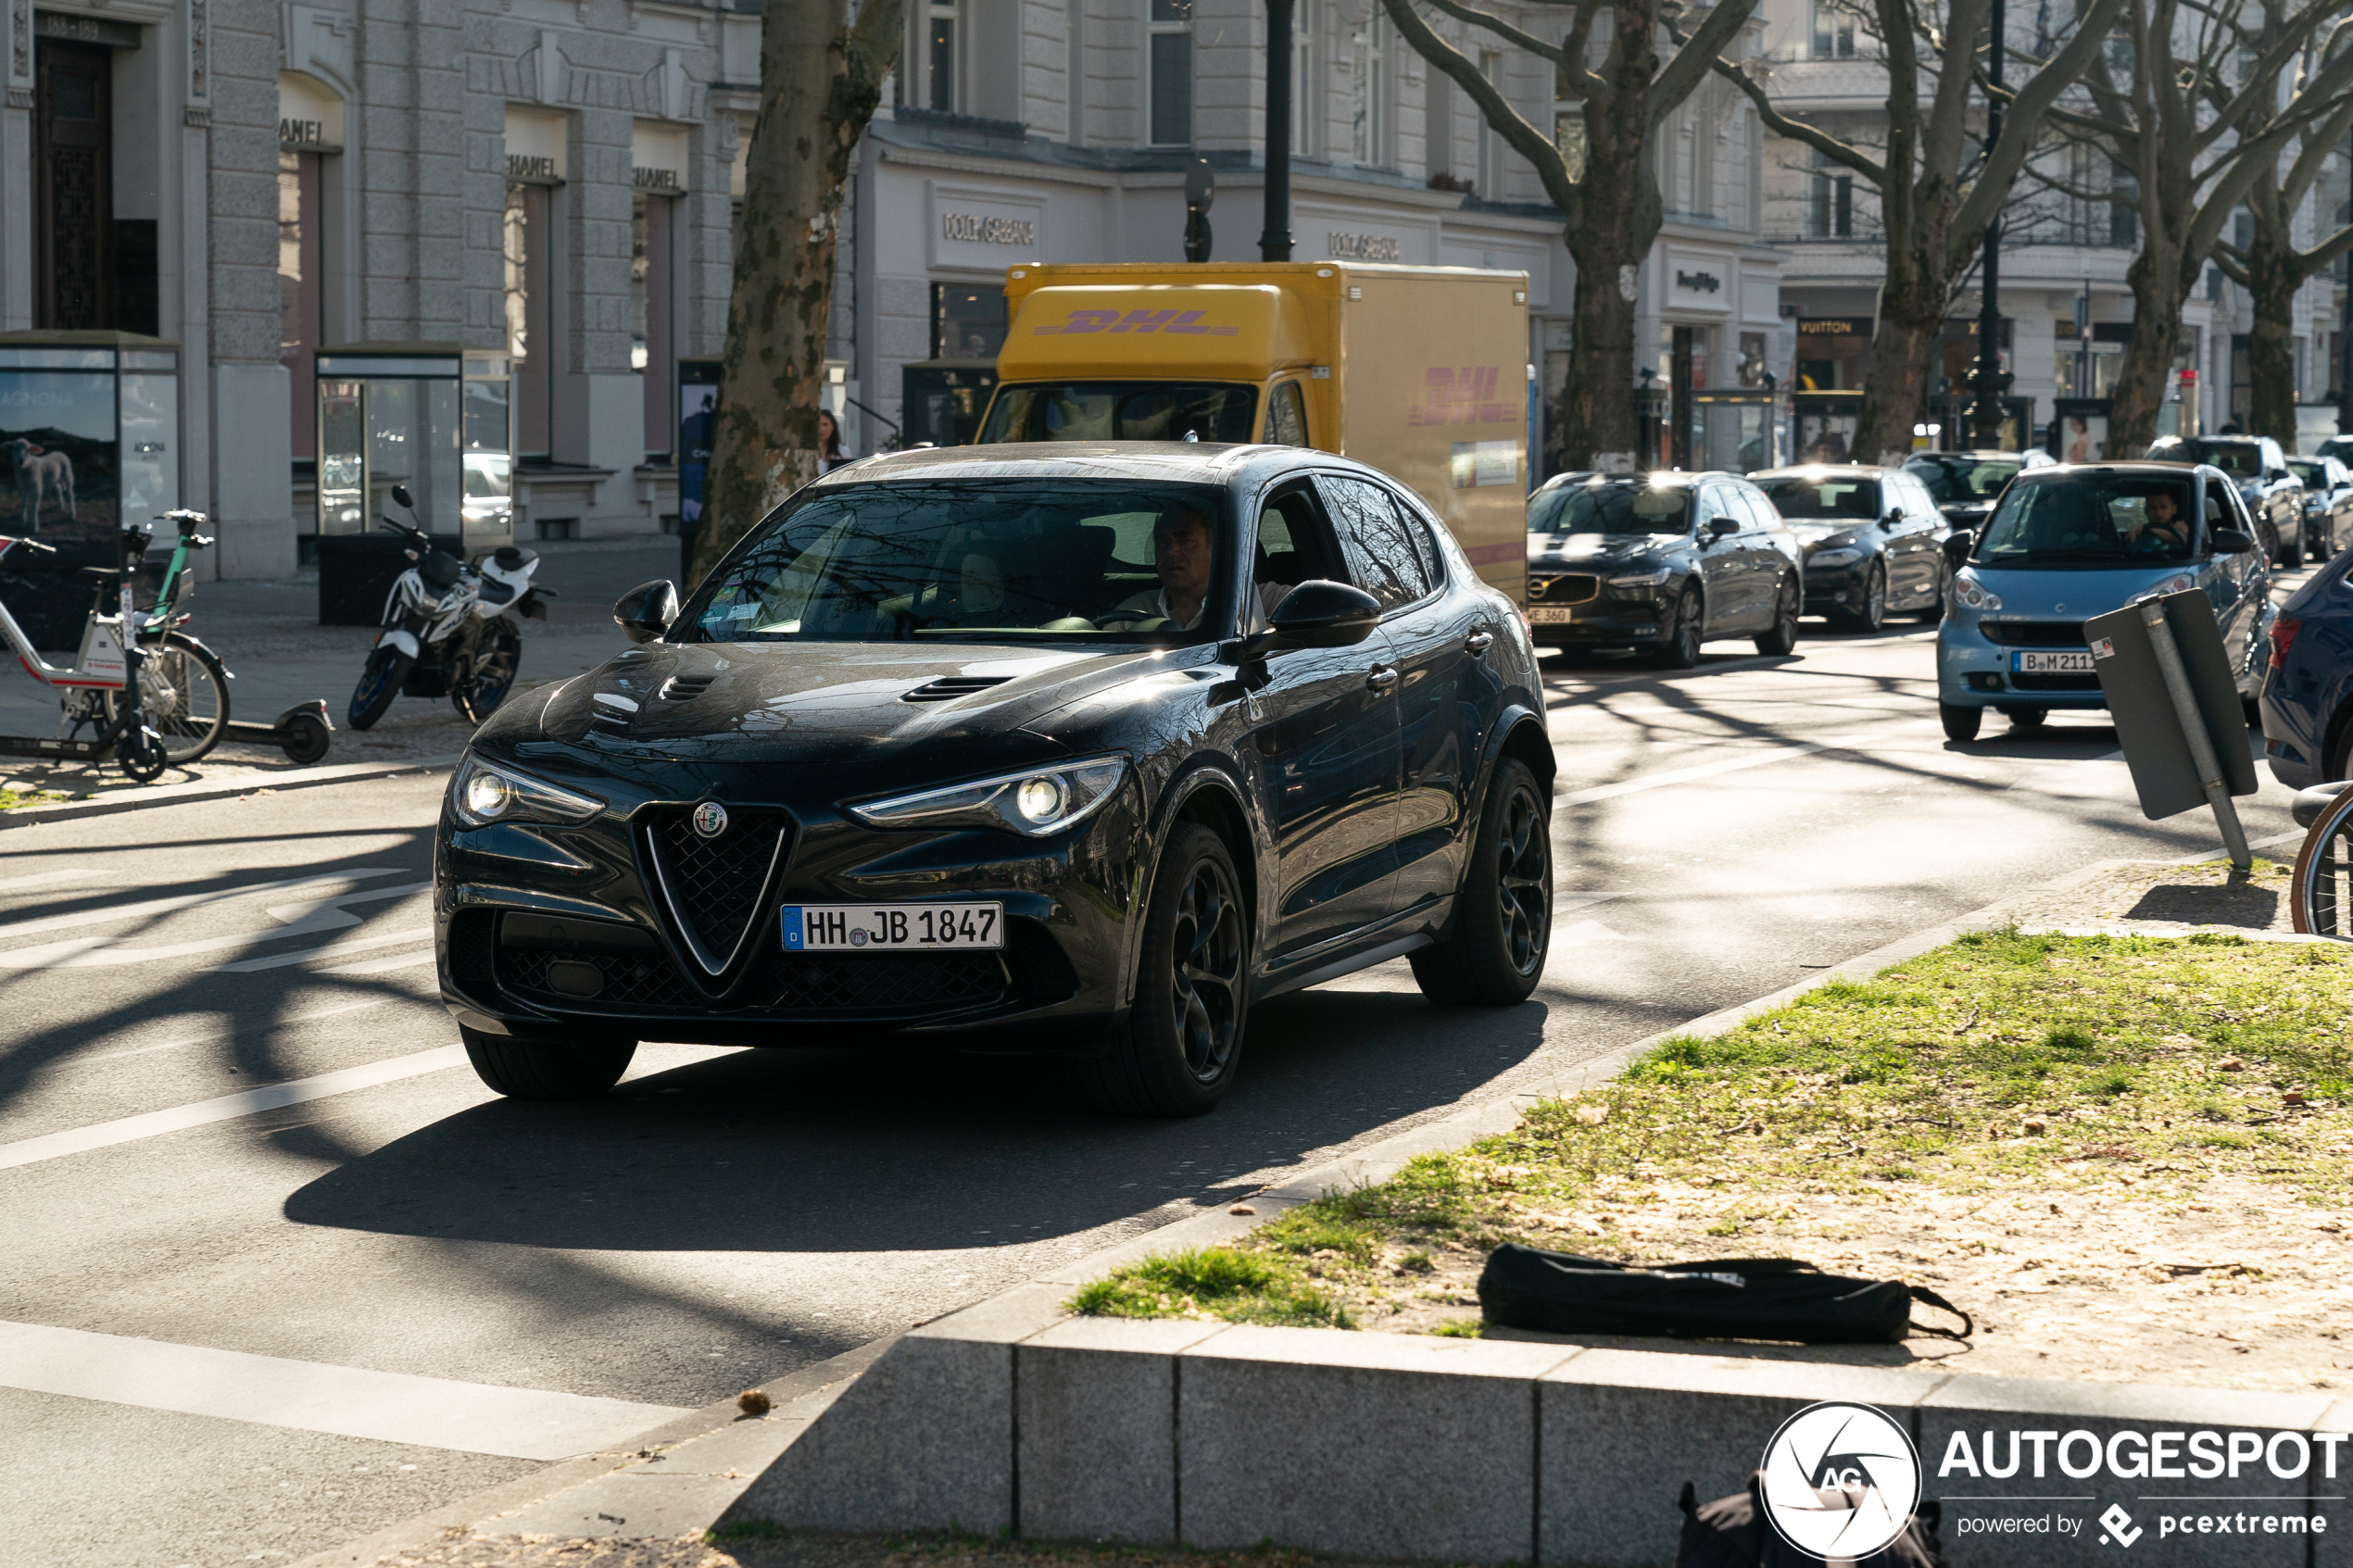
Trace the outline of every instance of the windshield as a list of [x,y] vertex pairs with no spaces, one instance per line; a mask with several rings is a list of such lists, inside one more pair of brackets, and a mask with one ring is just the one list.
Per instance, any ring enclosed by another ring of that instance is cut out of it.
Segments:
[[2326,489],[2327,481],[2323,464],[2319,460],[2290,458],[2287,465],[2292,474],[2309,489]]
[[2188,460],[2208,463],[2237,479],[2259,478],[2262,472],[2260,449],[2254,444],[2226,443],[2191,440],[2186,443]]
[[1531,499],[1529,509],[1529,530],[1531,534],[1623,534],[1680,533],[1687,528],[1692,491],[1681,487],[1652,487],[1623,481],[1599,481],[1545,490]]
[[[1050,481],[940,481],[820,490],[768,518],[729,565],[700,590],[679,618],[685,641],[822,640],[893,642],[937,638],[1157,641],[1181,638],[1188,628],[1168,620],[1166,593],[1202,600],[1227,534],[1223,492],[1208,485]],[[1196,608],[1189,620],[1198,627],[1206,612]],[[1155,552],[1164,536],[1178,547]],[[1155,555],[1170,562],[1165,580]]]
[[1875,521],[1880,517],[1880,486],[1877,481],[1845,477],[1794,475],[1756,480],[1784,519],[1792,522]]
[[1904,468],[1923,481],[1939,505],[1990,500],[1995,497],[2022,466],[2019,461],[1968,458],[1920,458],[1908,459]]
[[2193,486],[2186,481],[2074,477],[2067,480],[2039,483],[2024,480],[2008,489],[1980,538],[1972,562],[1989,567],[2067,563],[2152,564],[2190,558]]
[[1189,433],[1202,442],[1248,443],[1252,438],[1259,389],[1251,384],[1150,382],[1052,383],[1001,386],[977,439],[982,444],[1050,441],[1165,441],[1185,439]]

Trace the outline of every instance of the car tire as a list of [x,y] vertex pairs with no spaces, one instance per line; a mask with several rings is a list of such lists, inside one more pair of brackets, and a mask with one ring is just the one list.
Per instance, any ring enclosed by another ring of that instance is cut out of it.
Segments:
[[2042,707],[2023,705],[2005,705],[1999,710],[2014,729],[2021,731],[2036,731],[2044,728],[2048,717],[2048,709]]
[[1414,952],[1409,960],[1420,990],[1432,1001],[1452,1005],[1504,1006],[1526,1000],[1541,977],[1552,931],[1553,878],[1548,800],[1530,769],[1516,758],[1505,758],[1495,768],[1458,897],[1451,932],[1440,942]]
[[1869,633],[1880,631],[1884,624],[1886,605],[1886,578],[1883,563],[1874,561],[1867,574],[1860,608],[1838,611],[1834,618],[1838,625],[1845,630]]
[[2300,528],[2284,539],[2278,563],[2283,571],[2292,571],[2300,569],[2304,559],[2304,545]]
[[1957,705],[1939,703],[1939,714],[1944,731],[1949,740],[1956,742],[1969,742],[1977,739],[1982,724],[1983,709],[1973,705]]
[[471,1062],[483,1084],[500,1095],[515,1099],[560,1101],[591,1099],[602,1096],[621,1079],[635,1054],[636,1041],[593,1038],[563,1043],[533,1042],[486,1034],[460,1025],[461,1038]]
[[1084,1087],[1099,1108],[1122,1115],[1171,1117],[1202,1115],[1216,1108],[1238,1073],[1246,1027],[1251,946],[1250,920],[1232,856],[1222,837],[1202,823],[1182,821],[1171,834],[1155,874],[1143,926],[1134,1007],[1105,1051],[1083,1063]]
[[1695,587],[1685,586],[1678,599],[1672,622],[1667,629],[1666,639],[1656,651],[1656,661],[1667,669],[1686,670],[1696,667],[1700,661],[1704,630],[1704,608],[1700,593]]
[[1801,593],[1794,576],[1783,580],[1776,597],[1774,621],[1769,631],[1755,637],[1753,643],[1758,654],[1769,657],[1786,657],[1793,652],[1799,633],[1798,621],[1801,605]]

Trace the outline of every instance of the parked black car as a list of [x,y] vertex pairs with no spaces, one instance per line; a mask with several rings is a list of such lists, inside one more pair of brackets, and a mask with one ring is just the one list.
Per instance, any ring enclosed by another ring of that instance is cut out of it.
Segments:
[[2327,561],[2353,539],[2353,471],[2335,457],[2293,457],[2287,459],[2288,468],[2305,489],[2303,527],[2305,553],[2316,563]]
[[1786,656],[1795,646],[1801,596],[1796,542],[1756,486],[1730,473],[1669,471],[1633,476],[1564,474],[1549,482],[1530,497],[1529,511],[1529,621],[1540,646],[1647,649],[1671,669],[1697,665],[1705,640],[1748,634],[1760,653]]
[[615,617],[638,644],[590,673],[513,700],[479,731],[452,781],[436,838],[437,940],[441,988],[482,1079],[509,1096],[576,1098],[609,1088],[641,1039],[745,1045],[872,1044],[891,1033],[979,1049],[1070,1052],[1101,1103],[1129,1113],[1188,1114],[1209,1110],[1234,1082],[1251,1004],[1404,954],[1427,995],[1451,1002],[1516,1003],[1534,987],[1550,941],[1552,754],[1533,649],[1512,601],[1486,585],[1416,497],[1372,470],[1312,450],[1184,444],[1051,445],[922,450],[866,460],[799,491],[739,544],[682,608],[668,582],[632,591]]
[[2304,551],[2302,486],[2290,470],[2279,443],[2268,437],[2246,435],[2166,436],[2152,444],[2146,456],[2153,460],[2210,464],[2224,472],[2235,484],[2256,526],[2256,537],[2267,559],[2289,571],[2301,566]]
[[[2003,489],[2015,475],[2029,469],[2056,465],[2056,459],[2037,447],[2021,452],[1985,450],[1916,452],[1902,466],[1925,484],[1942,514],[1957,533],[1971,534],[1991,512]],[[1947,544],[1948,558],[1955,555],[1954,547]]]
[[1765,471],[1751,476],[1795,534],[1804,555],[1805,608],[1848,631],[1877,632],[1890,611],[1911,612],[1931,621],[1940,617],[1950,571],[1944,547],[1950,530],[1920,479],[1902,470],[1856,465],[1809,465]]

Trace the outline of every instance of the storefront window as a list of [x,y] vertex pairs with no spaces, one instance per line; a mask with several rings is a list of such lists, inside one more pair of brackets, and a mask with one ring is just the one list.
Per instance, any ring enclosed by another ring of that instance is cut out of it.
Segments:
[[1361,166],[1379,167],[1387,164],[1390,135],[1389,86],[1386,69],[1388,52],[1387,18],[1376,8],[1353,35],[1354,50],[1351,82],[1353,161]]
[[932,357],[937,359],[993,359],[1002,348],[1009,323],[1007,302],[1002,289],[997,286],[935,283],[932,292]]
[[1192,136],[1192,65],[1190,52],[1193,0],[1151,0],[1149,31],[1150,69],[1150,142],[1156,145],[1190,145]]
[[505,213],[503,248],[505,346],[514,367],[515,452],[542,456],[549,450],[549,373],[552,346],[547,340],[547,244],[548,193],[543,186],[510,183]]
[[1872,325],[1870,319],[1852,318],[1803,319],[1799,322],[1795,392],[1823,392],[1860,388],[1863,384],[1869,362]]
[[959,113],[958,80],[960,20],[956,0],[931,0],[927,7],[927,107],[936,112]]
[[648,455],[667,454],[671,449],[674,418],[672,392],[675,354],[671,309],[673,295],[673,241],[676,209],[674,198],[638,193],[633,194],[633,257],[631,277],[633,320],[632,368],[643,376],[644,442]]
[[312,381],[312,358],[321,342],[320,196],[321,161],[318,155],[281,152],[279,163],[279,280],[282,314],[281,356],[291,380],[291,457],[309,460],[316,455],[316,404]]

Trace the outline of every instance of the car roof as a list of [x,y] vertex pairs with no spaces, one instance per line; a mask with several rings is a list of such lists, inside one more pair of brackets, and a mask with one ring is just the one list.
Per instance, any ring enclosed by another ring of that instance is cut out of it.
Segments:
[[2126,477],[2159,478],[2180,476],[2185,469],[2195,472],[2203,472],[2225,483],[2233,483],[2220,470],[2207,464],[2145,459],[2132,459],[2076,464],[2057,464],[2023,471],[2014,479],[2014,483],[2043,483],[2091,473],[2117,473]]
[[1006,480],[1050,478],[1097,479],[1227,484],[1247,483],[1275,473],[1305,467],[1352,469],[1377,476],[1377,470],[1345,458],[1310,448],[1274,445],[1173,442],[1047,442],[997,444],[921,448],[877,456],[838,468],[814,482],[812,488],[941,478]]
[[1935,449],[1912,452],[1906,461],[1924,458],[1936,459],[1957,459],[1977,461],[1993,460],[2014,461],[2022,460],[2026,455],[2022,452],[1995,449]]
[[1606,473],[1594,470],[1574,470],[1555,476],[1540,486],[1540,490],[1572,484],[1592,483],[1642,483],[1652,488],[1680,487],[1706,480],[1730,481],[1750,477],[1721,470],[1659,470],[1629,473]]
[[1747,476],[1753,481],[1773,478],[1806,476],[1812,477],[1876,478],[1892,470],[1881,466],[1845,463],[1842,464],[1800,464],[1756,471]]

